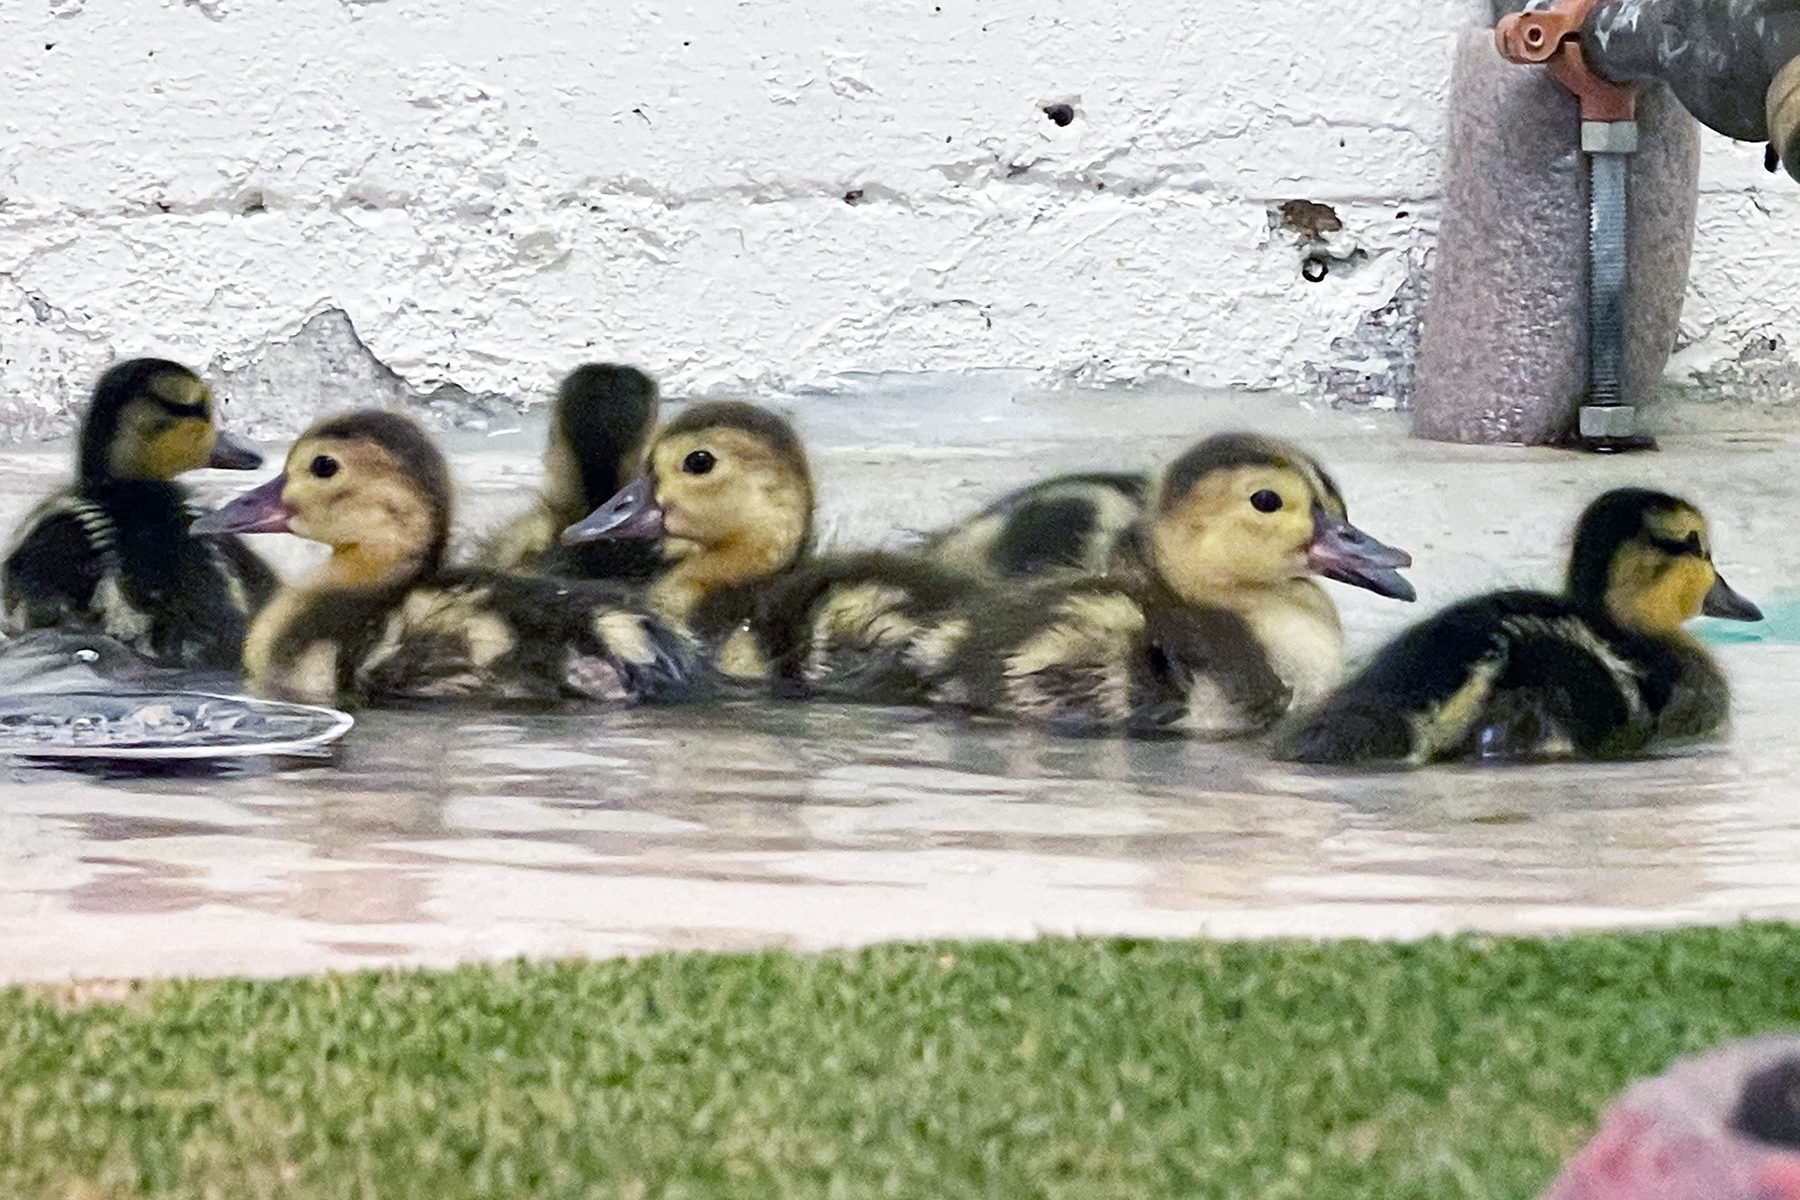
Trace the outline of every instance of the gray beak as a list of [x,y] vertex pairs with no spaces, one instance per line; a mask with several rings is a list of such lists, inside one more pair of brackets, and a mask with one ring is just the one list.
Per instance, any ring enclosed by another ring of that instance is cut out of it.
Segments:
[[290,515],[281,500],[287,479],[284,473],[252,490],[238,496],[222,508],[198,518],[189,528],[195,534],[225,534],[287,532]]
[[1395,568],[1412,566],[1412,558],[1407,552],[1385,545],[1347,522],[1331,515],[1322,506],[1314,505],[1314,538],[1308,549],[1308,564],[1311,570],[1322,576],[1372,591],[1381,596],[1408,601],[1416,600],[1416,590]]
[[206,462],[207,467],[217,469],[250,470],[260,467],[264,461],[262,455],[243,441],[220,429],[217,433],[215,444]]
[[644,475],[633,481],[585,518],[562,531],[561,542],[571,545],[604,540],[661,537],[664,531],[662,510],[655,501],[653,476]]
[[1745,621],[1760,621],[1764,617],[1758,606],[1732,589],[1715,571],[1715,581],[1703,600],[1702,614],[1709,617]]

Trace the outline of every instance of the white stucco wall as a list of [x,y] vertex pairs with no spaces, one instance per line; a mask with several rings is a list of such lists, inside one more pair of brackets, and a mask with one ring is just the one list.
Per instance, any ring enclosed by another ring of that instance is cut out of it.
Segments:
[[[1433,235],[1452,39],[1470,7],[1462,0],[1185,0],[1077,4],[1062,0],[537,0],[0,0],[0,436],[50,431],[110,356],[160,352],[242,381],[317,313],[342,308],[371,352],[412,386],[537,398],[575,361],[615,357],[661,372],[671,392],[796,388],[867,370],[1016,368],[1080,380],[1182,376],[1201,383],[1307,388],[1343,366],[1382,377],[1384,345],[1402,345]],[[1760,172],[1760,151],[1711,140],[1687,330],[1708,367],[1758,330],[1793,325],[1800,187]],[[1333,252],[1361,251],[1317,284],[1301,279],[1297,234],[1270,230],[1269,208],[1293,198],[1333,205],[1346,226]],[[1069,102],[1076,120],[1059,129],[1041,108]]]

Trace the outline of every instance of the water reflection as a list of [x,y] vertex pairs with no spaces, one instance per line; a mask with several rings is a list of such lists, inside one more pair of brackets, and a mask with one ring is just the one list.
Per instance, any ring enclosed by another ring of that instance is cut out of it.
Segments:
[[0,793],[0,949],[10,978],[185,972],[280,972],[392,962],[441,963],[503,955],[636,952],[661,947],[823,946],[896,938],[1098,932],[1168,935],[1358,934],[1403,936],[1468,926],[1508,931],[1800,914],[1800,815],[1793,801],[1790,695],[1800,648],[1763,645],[1726,648],[1740,696],[1732,743],[1644,764],[1347,775],[1274,765],[1241,748],[1182,742],[1073,741],[883,709],[738,704],[597,714],[370,714],[333,762],[285,764],[209,778],[146,775],[116,778],[15,767]]

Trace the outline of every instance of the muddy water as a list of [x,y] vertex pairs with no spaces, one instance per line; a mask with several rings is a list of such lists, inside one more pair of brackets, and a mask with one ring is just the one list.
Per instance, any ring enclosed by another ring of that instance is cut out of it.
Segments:
[[[1340,775],[1270,764],[1252,749],[1184,742],[1073,741],[893,709],[753,704],[556,715],[368,713],[330,761],[262,763],[220,774],[112,775],[0,766],[0,978],[282,972],[531,955],[636,953],[663,947],[832,946],[901,938],[1059,934],[1408,936],[1462,928],[1520,931],[1737,919],[1741,914],[1800,918],[1800,620],[1789,590],[1799,581],[1800,444],[1787,435],[1679,441],[1656,457],[1602,460],[1543,452],[1418,446],[1388,427],[1301,424],[1337,472],[1359,524],[1419,556],[1417,610],[1336,589],[1356,653],[1429,606],[1501,582],[1553,584],[1574,513],[1603,485],[1652,481],[1696,496],[1713,515],[1719,557],[1740,590],[1771,604],[1774,621],[1718,648],[1738,691],[1731,739],[1696,753],[1638,764]],[[1128,429],[1112,440],[932,444],[915,431],[827,430],[815,437],[829,536],[852,545],[931,525],[1045,469],[1151,463],[1189,437]],[[534,474],[535,434],[517,444],[458,454],[466,526],[504,512]],[[59,471],[64,450],[9,455],[0,485],[0,524],[8,525]],[[1160,414],[1161,428],[1212,428],[1233,420]],[[255,481],[214,475],[201,485],[218,496]],[[285,562],[305,552],[290,540],[268,547]]]

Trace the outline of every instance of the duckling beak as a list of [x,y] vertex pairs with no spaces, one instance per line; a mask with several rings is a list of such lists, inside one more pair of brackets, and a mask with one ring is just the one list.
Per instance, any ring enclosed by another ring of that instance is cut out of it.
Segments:
[[663,512],[655,500],[654,476],[644,475],[624,487],[609,500],[580,521],[566,528],[561,535],[562,543],[572,545],[602,540],[661,537],[664,533]]
[[264,461],[262,455],[246,443],[220,429],[205,465],[209,468],[220,469],[249,470],[259,468]]
[[1701,614],[1710,617],[1746,621],[1760,621],[1764,617],[1759,607],[1729,586],[1720,574],[1715,573],[1714,583],[1704,597]]
[[1412,558],[1407,552],[1385,545],[1347,522],[1331,515],[1320,505],[1313,508],[1314,536],[1308,550],[1308,566],[1314,572],[1325,577],[1369,590],[1381,596],[1408,601],[1416,600],[1416,589],[1394,569],[1412,566]]
[[237,497],[222,508],[197,519],[190,528],[192,532],[200,534],[227,534],[288,532],[291,515],[282,502],[282,496],[287,480],[284,472],[256,488]]

